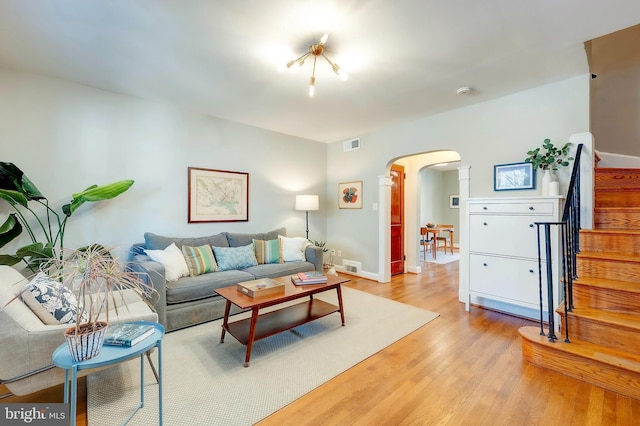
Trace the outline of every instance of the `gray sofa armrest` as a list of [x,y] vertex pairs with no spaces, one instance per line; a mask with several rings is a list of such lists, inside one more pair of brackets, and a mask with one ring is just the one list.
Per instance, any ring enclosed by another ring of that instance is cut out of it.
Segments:
[[314,246],[307,246],[305,250],[305,256],[307,261],[313,263],[316,271],[323,271],[323,255],[322,248]]
[[164,326],[167,327],[166,310],[166,289],[165,268],[161,263],[151,260],[146,256],[142,255],[138,255],[128,264],[132,271],[140,273],[142,278],[146,283],[151,285],[156,291],[151,294],[150,303],[156,311],[158,316],[158,322]]

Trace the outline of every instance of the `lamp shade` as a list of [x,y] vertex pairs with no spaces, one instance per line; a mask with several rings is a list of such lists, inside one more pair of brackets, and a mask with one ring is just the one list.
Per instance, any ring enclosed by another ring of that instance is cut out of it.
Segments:
[[319,195],[297,195],[295,202],[295,210],[310,211],[319,210]]

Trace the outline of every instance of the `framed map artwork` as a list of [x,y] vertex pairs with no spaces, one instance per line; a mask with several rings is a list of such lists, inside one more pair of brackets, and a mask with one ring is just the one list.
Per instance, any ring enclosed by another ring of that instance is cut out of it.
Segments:
[[188,167],[188,223],[209,222],[223,222],[248,221],[248,191],[249,177],[248,173]]

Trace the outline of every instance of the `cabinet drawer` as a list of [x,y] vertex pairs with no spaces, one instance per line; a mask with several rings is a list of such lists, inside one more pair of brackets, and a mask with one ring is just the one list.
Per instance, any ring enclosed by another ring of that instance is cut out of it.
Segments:
[[[538,265],[537,261],[522,260],[471,254],[469,268],[470,276],[470,283],[469,290],[479,296],[484,296],[503,301],[539,309],[539,282]],[[547,307],[546,282],[546,276],[543,268],[543,306]]]
[[554,203],[551,201],[538,201],[534,202],[525,202],[491,203],[469,203],[469,213],[474,214],[484,213],[489,214],[495,213],[502,214],[523,214],[546,215],[552,215],[554,212]]
[[[511,216],[471,215],[469,225],[469,243],[470,251],[529,258],[537,260],[538,256],[537,227],[534,222],[550,221],[548,216]],[[544,240],[543,231],[541,231],[542,243],[544,248]],[[542,249],[542,259],[546,258]]]

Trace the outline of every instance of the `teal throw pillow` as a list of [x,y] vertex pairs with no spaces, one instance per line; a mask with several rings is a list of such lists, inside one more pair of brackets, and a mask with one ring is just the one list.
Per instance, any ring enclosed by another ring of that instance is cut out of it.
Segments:
[[280,243],[278,239],[270,240],[258,240],[254,239],[253,243],[255,247],[255,254],[258,264],[281,263],[281,258]]
[[253,242],[247,246],[233,247],[212,247],[213,249],[218,266],[218,271],[233,270],[240,270],[251,266],[255,266],[258,264],[256,259]]
[[181,249],[188,267],[190,276],[193,277],[207,273],[216,272],[218,268],[210,245],[206,245],[195,247],[184,245]]

